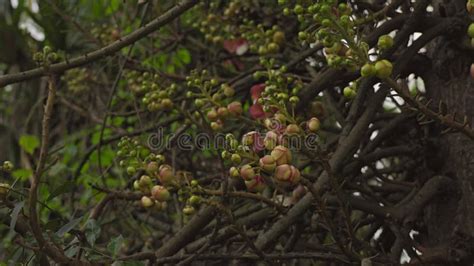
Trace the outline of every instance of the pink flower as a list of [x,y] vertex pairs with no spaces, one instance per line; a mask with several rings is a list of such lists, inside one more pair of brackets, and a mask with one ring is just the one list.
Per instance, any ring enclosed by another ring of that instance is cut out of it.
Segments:
[[258,99],[261,97],[261,94],[265,88],[265,84],[263,83],[259,83],[261,84],[257,84],[251,87],[250,92],[253,103],[256,104]]
[[269,115],[263,111],[263,109],[262,105],[258,104],[253,104],[255,105],[250,106],[249,110],[250,116],[254,119],[263,119],[267,117]]
[[226,40],[223,43],[224,49],[228,52],[232,54],[242,55],[248,51],[249,46],[247,40],[242,38],[238,38],[240,39]]

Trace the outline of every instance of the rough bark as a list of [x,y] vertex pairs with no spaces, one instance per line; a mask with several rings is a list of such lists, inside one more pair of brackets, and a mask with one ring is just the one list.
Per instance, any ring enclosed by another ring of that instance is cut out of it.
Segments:
[[[427,158],[427,170],[432,172],[450,177],[454,180],[455,189],[447,192],[442,197],[438,197],[424,212],[424,217],[426,224],[426,233],[423,237],[422,243],[424,247],[436,249],[435,253],[447,255],[446,261],[455,262],[460,260],[461,264],[473,260],[474,248],[474,142],[461,133],[453,133],[443,134],[444,127],[434,124],[429,127],[427,135],[429,141],[428,145],[432,146],[431,153]],[[472,122],[474,118],[474,80],[470,76],[469,71],[472,60],[472,52],[462,48],[459,44],[465,36],[458,36],[458,38],[443,37],[439,38],[428,47],[427,54],[432,62],[433,69],[425,75],[425,80],[428,97],[433,99],[433,107],[443,106],[440,111],[450,114],[457,114],[461,121],[465,115]],[[453,1],[448,5],[439,4],[435,10],[436,13],[450,15],[462,12],[466,1]]]

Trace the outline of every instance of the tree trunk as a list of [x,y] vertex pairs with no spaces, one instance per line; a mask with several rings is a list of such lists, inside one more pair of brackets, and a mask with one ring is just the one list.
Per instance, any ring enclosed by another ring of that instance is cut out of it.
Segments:
[[[432,124],[427,131],[429,144],[433,146],[427,160],[427,168],[435,174],[445,175],[453,180],[453,189],[438,198],[425,210],[424,217],[426,224],[426,234],[421,236],[423,247],[430,249],[426,255],[436,257],[451,264],[462,265],[472,265],[474,250],[474,141],[462,134],[454,132],[443,134],[444,127],[439,126],[439,124]],[[450,37],[439,38],[427,48],[427,54],[432,61],[432,71],[427,72],[424,78],[427,91],[427,98],[433,100],[431,107],[438,110],[442,113],[455,114],[457,120],[463,121],[465,115],[469,121],[474,121],[474,80],[470,76],[469,70],[472,62],[472,51],[461,48],[459,40],[466,40],[466,35],[454,39]],[[434,10],[440,15],[447,12],[449,16],[457,12],[465,12],[465,1],[452,1],[449,6],[438,5]]]

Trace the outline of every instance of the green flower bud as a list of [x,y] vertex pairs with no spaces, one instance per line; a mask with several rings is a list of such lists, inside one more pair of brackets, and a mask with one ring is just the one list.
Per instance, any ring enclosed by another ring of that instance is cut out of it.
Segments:
[[127,170],[128,175],[132,176],[133,175],[136,173],[136,168],[132,166],[128,166],[130,167],[127,167],[126,172]]
[[194,206],[198,206],[201,202],[201,197],[196,195],[192,195],[189,199],[189,204],[190,204]]
[[[393,45],[393,38],[391,36],[387,35],[383,35],[379,37],[377,45],[381,50],[386,50],[392,47]],[[474,32],[474,27],[473,30]]]
[[474,38],[474,23],[471,23],[468,28],[468,35],[470,38]]
[[153,206],[154,205],[154,201],[150,198],[146,196],[143,196],[141,199],[141,203],[143,207],[148,208]]
[[223,84],[222,83],[221,88],[223,91],[224,95],[228,97],[232,97],[235,93],[234,89],[229,85],[227,84]]
[[304,9],[301,5],[297,4],[294,8],[293,10],[295,14],[302,14],[304,11]]
[[229,174],[232,178],[236,178],[240,177],[240,175],[239,170],[235,167],[231,167],[229,170]]
[[183,209],[183,214],[187,215],[191,215],[195,213],[195,208],[192,206],[185,206]]
[[382,79],[384,78],[388,78],[392,73],[393,67],[390,61],[384,59],[379,61],[375,63],[376,75],[377,77]]
[[308,130],[309,130],[313,132],[315,132],[319,130],[320,126],[320,122],[318,118],[314,117],[312,117],[308,122],[307,120],[307,125],[306,123]]
[[8,172],[8,173],[12,171],[14,167],[11,161],[4,161],[2,167],[3,171]]
[[9,184],[4,183],[0,183],[0,199],[5,198],[5,197],[11,188]]
[[374,66],[374,65],[367,63],[366,64],[365,63],[361,69],[361,76],[363,77],[367,77],[374,76],[376,74],[376,70]]
[[350,87],[345,87],[343,91],[344,97],[349,98],[347,99],[352,99],[356,96],[356,92]]
[[231,155],[232,154],[225,150],[221,152],[221,157],[225,160],[230,159]]
[[239,154],[235,153],[233,155],[232,153],[231,160],[234,164],[239,164],[241,161],[241,156]]

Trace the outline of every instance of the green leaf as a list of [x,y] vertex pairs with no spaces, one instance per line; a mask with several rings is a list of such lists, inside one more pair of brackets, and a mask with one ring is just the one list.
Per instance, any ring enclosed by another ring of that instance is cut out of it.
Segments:
[[31,169],[27,169],[21,168],[22,169],[17,169],[12,172],[13,177],[20,179],[21,181],[25,181],[26,180],[33,175],[33,171]]
[[19,144],[27,153],[32,154],[37,147],[39,147],[40,143],[40,142],[37,136],[31,135],[22,135],[19,140]]
[[24,201],[16,203],[15,202],[14,208],[11,214],[10,231],[11,232],[13,232],[18,218],[18,216],[25,203]]
[[70,248],[65,251],[65,255],[70,258],[76,255],[80,248],[78,247],[80,246],[74,246]]
[[95,242],[99,236],[101,231],[100,227],[96,220],[95,219],[91,219],[87,221],[85,229],[85,233],[87,241],[91,246],[94,246]]
[[185,64],[189,64],[191,61],[191,56],[188,50],[184,48],[181,48],[177,50],[177,57]]
[[82,217],[80,217],[72,220],[60,228],[56,233],[56,234],[58,237],[62,237],[63,235],[71,230],[79,224],[82,219]]
[[109,244],[107,245],[107,249],[112,255],[114,259],[117,258],[117,254],[118,255],[124,239],[122,235],[119,235],[111,240]]
[[109,15],[115,12],[119,9],[121,2],[121,0],[113,0],[109,2],[106,8],[106,15]]

